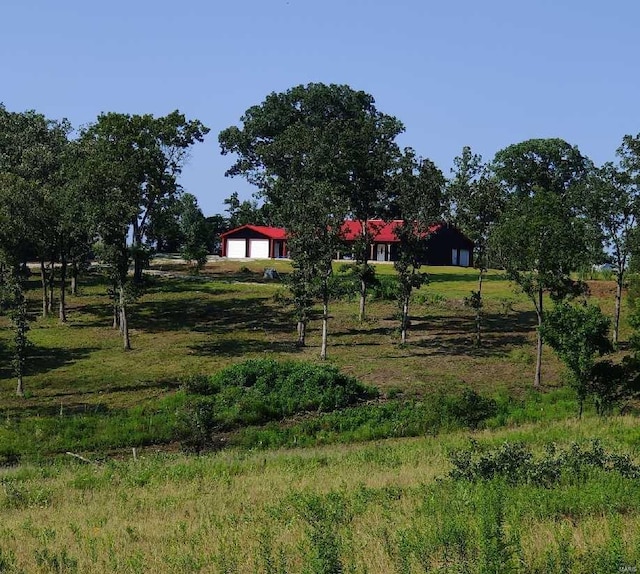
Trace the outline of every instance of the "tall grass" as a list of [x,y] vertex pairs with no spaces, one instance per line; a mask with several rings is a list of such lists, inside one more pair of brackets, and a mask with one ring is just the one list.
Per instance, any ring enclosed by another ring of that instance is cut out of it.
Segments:
[[[449,454],[467,444],[468,433],[453,432],[435,438],[397,439],[365,444],[278,451],[228,451],[205,456],[150,455],[89,465],[73,461],[0,470],[0,562],[6,572],[222,572],[540,572],[617,572],[620,567],[635,567],[640,559],[640,490],[637,481],[614,473],[594,471],[577,481],[568,478],[550,487],[492,479],[478,482],[449,479]],[[560,449],[583,437],[599,437],[609,453],[633,452],[603,420],[589,417],[580,422],[550,422],[511,430],[475,431],[475,439],[487,448],[518,438],[539,455],[548,437],[560,437]],[[637,421],[627,416],[616,421],[621,430],[633,430]]]

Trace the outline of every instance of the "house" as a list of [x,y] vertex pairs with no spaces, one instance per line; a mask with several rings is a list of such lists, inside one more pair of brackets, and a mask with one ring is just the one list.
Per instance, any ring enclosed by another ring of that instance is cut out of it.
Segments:
[[[446,223],[439,223],[430,228],[430,234],[427,240],[428,250],[428,265],[469,267],[473,265],[473,251],[474,243],[455,227]],[[397,257],[397,250],[399,241],[395,234],[395,228],[402,223],[401,219],[387,222],[380,220],[369,220],[367,224],[372,240],[371,251],[368,258],[373,261],[395,261]],[[343,234],[346,247],[345,251],[338,254],[339,259],[347,259],[351,257],[349,246],[359,239],[362,233],[361,222],[348,220],[344,223]]]
[[222,250],[222,256],[230,258],[249,258],[270,259],[287,257],[286,232],[284,228],[252,225],[244,225],[221,234]]
[[[285,228],[249,225],[244,225],[221,234],[222,248],[222,255],[229,258],[280,258],[288,256]],[[473,263],[473,242],[454,226],[444,223],[431,226],[428,240],[428,260],[426,264],[433,265],[470,267]],[[368,258],[372,261],[391,262],[396,260],[399,241],[395,234],[395,228],[403,222],[397,220],[388,222],[381,220],[369,220],[367,224],[372,238],[371,251]],[[361,237],[362,229],[360,222],[348,220],[344,222],[342,231],[345,248],[337,254],[337,259],[352,259],[350,246]]]

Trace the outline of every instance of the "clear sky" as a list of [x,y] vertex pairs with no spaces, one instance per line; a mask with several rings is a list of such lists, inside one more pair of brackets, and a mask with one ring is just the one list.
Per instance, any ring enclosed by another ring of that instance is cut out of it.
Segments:
[[212,128],[207,140],[195,148],[181,180],[185,190],[196,195],[206,216],[224,210],[223,199],[235,191],[247,199],[253,189],[241,180],[223,177],[233,158],[220,156],[217,134],[224,128],[237,123],[247,107],[262,102],[268,93],[311,82],[344,83],[374,95],[378,109],[401,119],[407,128],[399,143],[431,159],[448,175],[453,159],[466,144],[489,160],[500,148],[533,137],[563,137],[599,164],[613,159],[624,134],[640,132],[640,33],[640,3],[636,0],[319,0],[183,0],[179,2],[164,0],[3,0],[0,15],[0,99],[11,112],[34,109],[51,118],[67,118],[76,126],[92,122],[103,111],[165,115],[176,108]]

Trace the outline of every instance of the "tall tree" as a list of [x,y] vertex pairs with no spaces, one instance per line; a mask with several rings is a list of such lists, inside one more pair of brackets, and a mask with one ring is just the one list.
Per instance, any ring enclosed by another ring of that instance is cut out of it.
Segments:
[[398,257],[394,264],[398,277],[398,300],[401,312],[401,343],[406,344],[409,324],[409,307],[411,294],[414,288],[419,288],[428,281],[428,275],[421,272],[421,266],[427,261],[427,242],[433,226],[441,220],[443,213],[442,199],[445,183],[444,176],[431,160],[416,158],[414,150],[406,149],[399,163],[399,169],[395,175],[393,184],[394,194],[394,210],[403,222],[396,226],[395,232],[398,239]]
[[[617,346],[619,339],[619,331],[621,300],[625,277],[632,251],[637,251],[638,244],[637,223],[640,210],[640,195],[637,181],[634,185],[632,173],[621,170],[610,162],[598,169],[594,169],[589,178],[588,192],[586,204],[590,215],[601,234],[605,250],[611,258],[616,276],[616,287],[613,332],[613,345]],[[624,158],[627,150],[624,146],[618,151]]]
[[[201,141],[209,130],[197,120],[187,121],[182,113],[176,111],[157,119],[151,115],[101,114],[96,122],[83,130],[81,136],[83,155],[84,190],[91,199],[91,218],[103,245],[101,252],[111,277],[114,297],[114,325],[122,330],[124,349],[130,348],[127,311],[128,303],[138,295],[143,263],[148,253],[145,242],[152,214],[162,202],[177,195],[180,189],[177,179],[186,160],[189,148],[197,141]],[[134,262],[133,286],[127,272],[130,258]],[[129,233],[133,243],[128,244]]]
[[181,256],[187,261],[192,263],[194,272],[199,272],[206,263],[208,251],[208,238],[209,228],[207,225],[206,220],[198,204],[196,197],[186,192],[180,199],[179,222],[182,237],[181,248]]
[[389,205],[392,200],[392,190],[391,179],[401,154],[395,138],[404,131],[404,126],[398,119],[377,110],[372,97],[363,112],[351,121],[350,132],[352,136],[352,142],[347,151],[351,154],[348,161],[349,174],[346,187],[349,203],[349,217],[360,224],[361,236],[353,245],[354,264],[353,268],[360,285],[359,320],[363,321],[366,314],[366,298],[368,289],[375,279],[375,269],[369,263],[373,240],[378,230],[369,221],[373,219],[383,219],[389,216]]
[[[296,300],[303,304],[311,297],[312,285],[317,283],[323,307],[321,357],[326,359],[331,269],[331,261],[339,247],[342,224],[350,208],[349,185],[353,175],[355,149],[359,145],[361,118],[370,113],[374,101],[370,95],[343,85],[308,84],[294,87],[286,92],[270,94],[263,103],[247,110],[241,119],[243,128],[233,126],[222,131],[219,138],[223,154],[234,153],[240,157],[226,175],[242,175],[258,187],[271,206],[276,221],[288,230],[290,254],[296,271],[293,276],[309,286],[295,289]],[[304,341],[304,324],[298,324],[299,341]],[[307,316],[301,307],[298,311],[299,320]]]
[[[41,260],[43,295],[43,316],[51,310],[53,296],[53,271],[58,252],[58,239],[56,231],[60,191],[64,186],[63,172],[62,168],[68,141],[67,137],[70,127],[67,121],[52,121],[33,111],[17,113],[9,111],[0,103],[0,263],[3,298],[12,322],[13,330],[14,371],[18,380],[17,395],[24,396],[24,384],[23,379],[28,347],[27,333],[29,329],[25,291],[24,272],[27,256],[35,256]],[[48,275],[45,271],[44,261],[50,262]]]
[[40,262],[42,290],[42,313],[44,317],[52,311],[55,264],[59,253],[58,236],[56,230],[61,207],[58,198],[65,184],[63,170],[70,128],[68,120],[55,121],[33,111],[17,113],[8,111],[0,104],[0,172],[13,174],[34,185],[23,186],[22,193],[29,193],[20,199],[26,204],[22,210],[23,217],[28,218],[30,233],[24,240],[32,247],[34,254]]
[[176,110],[166,116],[157,118],[152,115],[132,115],[116,113],[101,114],[96,122],[84,132],[94,138],[117,139],[122,153],[120,171],[126,171],[128,175],[127,188],[122,190],[134,210],[130,220],[132,240],[132,252],[134,263],[134,279],[138,284],[141,280],[144,263],[148,256],[146,241],[153,214],[164,201],[179,194],[180,188],[177,180],[182,170],[191,146],[203,140],[209,129],[197,120],[186,120],[185,116]]
[[509,192],[505,213],[494,232],[496,252],[509,278],[517,284],[533,303],[538,321],[534,386],[539,387],[541,383],[542,349],[542,327],[544,316],[544,292],[548,291],[555,299],[563,299],[575,289],[569,274],[582,265],[590,252],[588,221],[584,216],[584,182],[592,164],[578,149],[559,139],[534,139],[510,146],[496,153],[492,168],[496,176]]
[[452,220],[474,243],[473,263],[479,272],[477,291],[473,291],[470,300],[476,314],[476,347],[481,344],[482,298],[483,277],[489,266],[489,240],[491,232],[497,223],[504,208],[505,196],[503,188],[491,174],[486,164],[484,164],[480,155],[473,154],[470,147],[464,146],[461,156],[454,158],[453,176],[449,181],[447,187],[447,200],[452,210]]
[[0,292],[1,308],[6,309],[13,329],[12,364],[17,381],[16,394],[21,397],[25,395],[24,382],[24,373],[29,345],[27,337],[29,327],[25,294],[25,277],[24,272],[28,249],[28,240],[30,232],[30,215],[27,203],[23,200],[34,193],[35,183],[12,173],[0,172]]
[[123,337],[123,346],[126,351],[131,348],[128,327],[128,304],[130,300],[129,293],[133,291],[128,274],[131,252],[127,241],[131,222],[138,212],[137,193],[141,178],[135,156],[131,154],[132,141],[127,133],[122,134],[119,129],[114,129],[113,122],[119,127],[121,118],[111,116],[83,130],[80,139],[82,157],[80,178],[86,197],[90,219],[100,241],[98,255],[105,266],[111,284],[110,293],[113,299],[113,326],[120,329]]

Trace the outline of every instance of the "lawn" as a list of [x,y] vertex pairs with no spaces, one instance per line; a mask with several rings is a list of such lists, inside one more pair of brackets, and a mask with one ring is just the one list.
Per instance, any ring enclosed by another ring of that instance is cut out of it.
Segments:
[[[282,301],[288,290],[282,283],[262,278],[265,262],[210,262],[201,277],[187,277],[181,264],[165,259],[154,262],[149,276],[147,292],[132,306],[130,321],[133,351],[122,351],[119,334],[111,328],[111,311],[105,286],[98,275],[89,275],[82,284],[79,297],[69,297],[68,324],[60,325],[56,317],[39,318],[39,284],[34,276],[30,282],[29,298],[33,319],[29,335],[33,344],[26,377],[27,399],[15,398],[7,348],[10,331],[3,328],[0,397],[4,417],[105,413],[116,414],[128,408],[156,408],[159,401],[173,394],[186,376],[215,372],[225,365],[251,357],[269,356],[317,361],[320,342],[319,320],[311,321],[306,349],[295,347],[295,327],[291,308]],[[533,373],[535,316],[529,303],[497,272],[490,272],[485,281],[485,333],[482,348],[473,347],[473,316],[463,300],[477,284],[474,269],[429,268],[430,284],[414,294],[408,346],[399,345],[395,301],[370,301],[366,322],[357,321],[357,301],[338,300],[331,305],[329,360],[341,369],[388,394],[420,397],[434,392],[451,393],[469,387],[487,395],[504,394],[523,398],[530,390]],[[561,366],[549,349],[545,349],[543,379],[546,390],[561,386]],[[610,283],[595,282],[598,299],[609,312],[613,306]],[[284,274],[291,270],[287,261],[267,262]],[[377,271],[382,277],[393,274],[393,266],[380,264]]]

